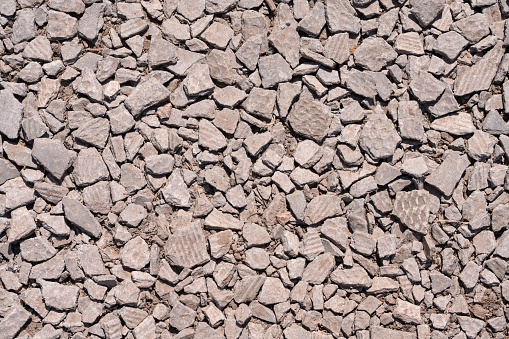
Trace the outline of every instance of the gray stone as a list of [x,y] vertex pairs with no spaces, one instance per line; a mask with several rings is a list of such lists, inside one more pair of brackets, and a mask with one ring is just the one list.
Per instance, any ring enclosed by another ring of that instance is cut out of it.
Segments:
[[258,63],[258,68],[262,83],[264,88],[270,88],[280,83],[290,81],[292,78],[292,70],[290,66],[280,54],[276,53],[269,56],[261,57]]
[[102,118],[96,118],[89,120],[79,127],[73,134],[76,140],[80,141],[80,142],[94,146],[102,150],[106,145],[108,139],[110,127],[108,119]]
[[203,119],[199,123],[199,137],[198,144],[203,147],[212,151],[217,151],[221,150],[227,146],[227,141],[225,137],[220,130],[213,125],[210,121]]
[[265,120],[271,120],[273,116],[273,112],[276,102],[276,91],[259,88],[258,87],[252,89],[247,98],[243,103],[242,106],[247,112]]
[[41,286],[43,299],[47,307],[52,308],[58,311],[71,311],[76,309],[79,292],[79,287],[75,286],[70,286],[64,285],[54,282],[46,281],[38,278],[37,283]]
[[167,64],[173,64],[178,61],[178,57],[176,47],[170,42],[162,38],[153,37],[155,38],[151,39],[150,46],[148,54],[148,58],[149,64],[152,68],[162,65]]
[[26,311],[21,305],[16,305],[12,307],[11,306],[10,310],[0,322],[0,330],[3,337],[7,339],[11,339],[15,338],[18,333],[22,328],[31,318],[30,312]]
[[206,241],[201,227],[195,224],[190,224],[192,225],[178,228],[168,239],[168,241],[165,246],[165,254],[171,264],[181,267],[191,268],[195,266],[200,265],[209,261],[209,255],[207,251]]
[[411,12],[416,18],[421,26],[425,28],[431,24],[442,12],[445,6],[445,1],[441,0],[430,0],[425,2],[416,0],[413,0],[409,2],[411,7]]
[[458,32],[450,31],[439,35],[436,40],[433,46],[433,50],[437,53],[445,57],[450,61],[454,61],[468,44],[468,41],[464,38]]
[[149,79],[142,82],[133,90],[124,103],[127,109],[136,117],[140,115],[144,110],[154,105],[159,104],[169,99],[170,93],[160,82],[154,79]]
[[454,87],[454,94],[457,96],[461,96],[474,93],[478,91],[487,90],[490,86],[496,74],[499,65],[502,59],[504,52],[501,41],[499,42],[479,60],[472,66],[458,70],[458,74],[455,80]]
[[72,39],[77,33],[77,19],[67,14],[51,10],[50,10],[48,14],[48,23],[46,31],[46,34],[49,40],[65,40]]
[[76,160],[75,164],[75,168],[72,174],[75,182],[79,186],[87,186],[93,184],[102,180],[106,180],[109,176],[109,172],[102,158],[97,149],[93,148],[88,148],[80,151]]
[[359,143],[360,146],[372,159],[377,160],[383,159],[391,157],[394,153],[401,140],[393,124],[378,107],[373,113],[364,126],[361,132]]
[[103,92],[102,87],[95,75],[92,69],[87,68],[82,71],[82,76],[77,80],[76,89],[77,92],[84,95],[88,97],[92,100],[96,102],[102,102],[103,98]]
[[416,232],[423,234],[427,234],[429,225],[428,224],[428,218],[430,211],[430,197],[428,192],[424,190],[413,190],[415,191],[405,192],[401,191],[397,193],[392,213],[407,227]]
[[18,133],[21,125],[21,122],[23,107],[13,95],[12,93],[6,90],[2,90],[0,93],[0,105],[3,111],[2,118],[0,122],[0,133],[9,139],[14,139],[18,137]]
[[17,15],[12,27],[12,37],[11,39],[13,44],[18,44],[24,41],[30,40],[34,38],[36,34],[35,27],[35,17],[32,9],[23,9],[18,11]]
[[354,53],[355,63],[365,69],[377,72],[381,70],[396,59],[397,54],[394,50],[383,38],[371,37],[364,40]]
[[399,320],[404,323],[413,324],[421,324],[423,321],[420,314],[420,306],[412,304],[399,298],[396,302],[396,307],[393,312],[394,318]]
[[225,49],[229,42],[233,36],[234,32],[228,25],[218,22],[213,22],[200,36],[204,41],[210,45],[215,48],[221,49]]
[[325,12],[325,7],[323,3],[320,2],[315,4],[315,5],[312,9],[307,16],[302,19],[297,26],[298,30],[302,31],[307,34],[313,37],[317,37],[326,23]]
[[476,13],[454,22],[451,26],[451,30],[458,32],[460,34],[470,42],[472,43],[476,43],[489,34],[490,34],[490,31],[488,19],[484,14],[480,13]]
[[196,63],[188,69],[187,76],[182,83],[185,91],[188,96],[202,96],[207,94],[213,91],[214,87],[214,83],[213,83],[209,73],[209,68],[207,64],[200,64]]
[[425,179],[427,183],[435,187],[447,196],[451,196],[458,183],[467,167],[468,167],[470,163],[467,158],[454,151],[451,151],[445,155],[442,164]]
[[189,193],[188,188],[184,181],[180,171],[174,170],[170,176],[167,183],[163,188],[161,192],[162,192],[165,201],[170,204],[177,207],[190,207],[190,199],[191,197]]
[[362,267],[358,266],[354,266],[353,268],[347,269],[341,269],[339,268],[332,272],[330,277],[333,282],[337,284],[342,288],[367,289],[372,286],[372,280],[367,273]]
[[102,228],[98,221],[94,217],[90,211],[78,201],[70,198],[64,197],[62,201],[63,208],[65,217],[70,223],[77,227],[81,230],[95,238],[99,238],[102,233]]
[[150,254],[148,244],[139,236],[133,239],[132,239],[125,244],[120,253],[122,265],[128,268],[135,270],[140,270],[148,264],[150,260]]
[[94,3],[86,9],[78,24],[78,31],[79,35],[90,41],[94,41],[98,37],[99,33],[102,28],[104,23],[103,16],[106,6],[105,4]]
[[40,262],[45,261],[53,257],[57,252],[51,244],[46,238],[40,236],[33,238],[27,239],[20,243],[20,249],[23,260],[30,262]]
[[445,84],[435,78],[434,76],[427,72],[420,72],[416,78],[412,79],[409,87],[415,97],[422,103],[426,103],[436,101],[445,89]]
[[473,124],[472,117],[469,113],[456,113],[437,118],[433,121],[430,127],[436,130],[446,132],[451,134],[460,136],[470,134],[477,130]]
[[288,116],[288,121],[294,132],[304,137],[315,140],[316,142],[320,143],[327,133],[331,119],[330,107],[325,105],[318,101],[306,98],[302,98],[294,104]]
[[196,312],[192,309],[179,302],[173,307],[170,313],[169,320],[170,325],[180,331],[188,327],[192,326],[195,320],[196,316]]

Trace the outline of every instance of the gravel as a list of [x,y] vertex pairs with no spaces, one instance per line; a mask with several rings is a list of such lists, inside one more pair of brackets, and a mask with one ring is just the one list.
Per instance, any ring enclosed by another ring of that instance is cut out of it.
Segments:
[[509,183],[509,88],[508,73],[509,8],[505,2],[436,0],[399,2],[368,0],[143,0],[137,1],[83,0],[1,0],[0,5],[0,279],[0,338],[164,338],[303,338],[480,339],[508,337]]

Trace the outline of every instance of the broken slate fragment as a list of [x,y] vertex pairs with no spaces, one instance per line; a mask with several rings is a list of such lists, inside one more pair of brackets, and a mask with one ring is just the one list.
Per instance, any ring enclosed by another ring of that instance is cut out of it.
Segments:
[[371,115],[367,122],[362,129],[359,140],[360,147],[374,160],[379,160],[391,157],[394,153],[402,138],[398,134],[393,124],[381,110],[381,108],[376,108]]
[[444,159],[440,166],[425,179],[427,183],[435,187],[447,196],[451,196],[458,183],[467,167],[471,164],[470,163],[466,156],[454,151],[449,151],[444,157]]
[[90,211],[83,205],[79,201],[65,197],[64,197],[62,201],[63,208],[65,217],[70,223],[77,227],[81,230],[95,238],[99,238],[102,234],[102,230],[101,226]]
[[191,268],[209,261],[209,256],[207,249],[205,237],[202,228],[196,223],[195,223],[188,226],[180,227],[169,237],[165,247],[165,254],[171,264],[181,267]]
[[0,133],[9,139],[14,139],[18,137],[18,133],[20,128],[23,108],[23,105],[19,103],[12,93],[6,90],[0,90],[0,107],[2,107],[2,117],[0,120]]
[[427,234],[429,225],[428,224],[428,218],[430,210],[430,202],[429,193],[424,190],[414,190],[409,192],[405,192],[401,191],[397,193],[392,213],[407,227],[418,233]]
[[331,111],[330,107],[325,105],[318,101],[307,98],[302,98],[294,104],[288,116],[288,121],[293,130],[298,134],[304,137],[315,140],[316,142],[320,143],[327,133],[331,119]]
[[136,117],[140,115],[144,110],[154,105],[159,104],[165,101],[170,97],[170,93],[160,82],[153,78],[149,79],[138,84],[128,97],[124,103],[126,108],[130,111],[132,115]]
[[71,166],[74,155],[73,153],[65,148],[61,141],[55,139],[37,138],[34,142],[32,152],[32,157],[57,179],[61,179],[67,170]]

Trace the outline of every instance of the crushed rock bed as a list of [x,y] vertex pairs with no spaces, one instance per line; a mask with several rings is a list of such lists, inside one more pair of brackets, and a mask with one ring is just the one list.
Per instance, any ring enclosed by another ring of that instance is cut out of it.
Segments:
[[507,275],[509,252],[509,88],[508,73],[509,6],[505,1],[273,0],[0,0],[0,338],[93,338],[168,339],[172,338],[399,339],[469,339],[508,338],[509,281]]

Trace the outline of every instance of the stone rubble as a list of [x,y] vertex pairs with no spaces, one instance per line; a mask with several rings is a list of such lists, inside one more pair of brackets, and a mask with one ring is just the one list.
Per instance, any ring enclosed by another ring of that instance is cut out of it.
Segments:
[[0,0],[0,339],[84,338],[105,339],[237,338],[480,339],[509,337],[509,275],[509,66],[509,7],[505,1],[479,0],[383,1],[379,0]]

